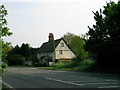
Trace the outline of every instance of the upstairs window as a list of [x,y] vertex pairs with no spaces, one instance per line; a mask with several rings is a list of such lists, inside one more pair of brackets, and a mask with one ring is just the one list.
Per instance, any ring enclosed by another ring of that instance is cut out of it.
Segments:
[[64,43],[61,43],[61,47],[64,47]]
[[63,54],[63,51],[61,50],[59,50],[59,54]]

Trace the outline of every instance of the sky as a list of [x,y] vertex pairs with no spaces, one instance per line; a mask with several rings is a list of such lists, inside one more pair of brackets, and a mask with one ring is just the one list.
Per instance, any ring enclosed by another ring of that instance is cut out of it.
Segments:
[[[93,11],[95,12],[100,10],[100,7],[102,10],[104,5],[105,6],[107,1],[108,2],[111,0],[2,0],[1,3],[5,5],[5,7],[8,11],[7,19],[8,23],[8,26],[11,32],[13,32],[13,35],[9,37],[3,37],[4,41],[11,42],[13,47],[14,46],[19,45],[19,46],[23,43],[29,43],[30,45],[31,46],[37,48],[41,46],[42,44],[43,43],[48,41],[48,37],[49,33],[53,33],[54,34],[54,38],[57,39],[61,38],[62,36],[68,32],[78,35],[84,34],[88,32],[88,26],[92,27],[93,24],[95,24],[94,15],[92,12]],[[119,0],[112,0],[116,2]]]

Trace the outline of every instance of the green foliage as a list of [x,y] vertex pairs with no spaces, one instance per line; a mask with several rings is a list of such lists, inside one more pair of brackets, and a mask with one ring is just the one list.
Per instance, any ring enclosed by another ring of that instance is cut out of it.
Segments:
[[88,51],[87,53],[84,49],[85,42],[84,39],[79,36],[75,35],[71,33],[66,33],[63,37],[64,39],[70,47],[75,54],[76,54],[77,58],[77,59],[81,60],[85,60],[88,56]]
[[26,61],[30,56],[30,49],[29,44],[25,44],[23,43],[20,50],[20,56],[21,54],[24,58],[25,56]]
[[0,69],[2,73],[2,77],[3,77],[5,73],[5,69],[8,65],[6,63],[2,63],[2,66],[1,64]]
[[[2,39],[2,37],[7,36],[9,36],[13,34],[10,32],[8,27],[7,26],[7,22],[6,18],[7,14],[8,14],[6,9],[5,9],[4,5],[0,5],[0,62],[2,58],[3,61],[5,61],[7,54],[8,49],[7,49],[9,45],[7,44],[9,43],[5,43]],[[4,75],[5,68],[7,65],[6,64],[2,64],[2,68],[3,66],[2,71],[2,78]]]
[[77,67],[80,61],[75,59],[76,60],[72,60],[72,61],[67,63],[63,63],[59,62],[54,64],[54,68],[57,68],[55,69],[60,68],[70,68]]
[[81,60],[85,60],[87,58],[88,54],[84,49],[85,41],[81,38],[78,36],[74,36],[71,40],[71,45],[73,50],[77,56],[77,58]]
[[2,78],[4,76],[5,72],[5,68],[2,68]]
[[44,69],[55,70],[54,67],[50,66],[52,67],[37,67],[37,69]]
[[6,60],[8,52],[11,51],[12,47],[11,48],[11,43],[6,42],[2,41],[2,61],[7,63],[7,60]]
[[93,65],[94,65],[94,61],[92,60],[85,60],[81,61],[77,60],[78,61],[73,60],[72,62],[66,63],[58,63],[54,64],[53,68],[54,66],[54,69],[67,70],[77,71],[81,71],[90,70]]
[[23,65],[24,64],[25,58],[18,54],[10,54],[9,56],[8,54],[8,59],[9,65]]
[[6,15],[8,14],[6,9],[5,9],[4,5],[0,5],[0,40],[1,38],[1,37],[5,36],[9,36],[13,34],[10,32],[9,33],[9,28],[5,25],[7,25]]
[[64,39],[68,45],[71,45],[71,39],[76,35],[71,33],[67,32],[69,33],[67,33],[64,35],[63,36]]
[[33,66],[36,67],[44,67],[48,66],[47,63],[45,63],[37,62],[36,64],[35,62]]
[[30,48],[30,55],[29,60],[32,60],[33,66],[34,64],[39,62],[37,58],[37,54],[38,48]]
[[[25,60],[23,61],[32,61],[33,64],[40,62],[37,60],[37,52],[38,48],[33,48],[29,46],[31,45],[23,43],[20,47],[17,45],[11,49],[8,53],[8,54],[7,58],[6,58],[10,66],[11,65],[15,65],[13,64],[17,65],[15,63],[11,64],[13,63],[11,62],[15,60],[11,60],[12,55],[15,55],[13,54],[17,55],[16,54],[22,56],[22,58],[23,56]],[[19,63],[18,64],[19,66]]]
[[94,66],[95,62],[92,60],[85,60],[81,61],[77,67],[74,67],[74,70],[77,71],[83,71],[92,70],[90,69]]
[[8,65],[5,63],[3,63],[2,66],[2,68],[6,68]]
[[118,69],[118,67],[120,64],[120,59],[119,55],[120,47],[120,16],[119,18],[120,14],[120,2],[116,3],[112,2],[109,3],[108,2],[106,6],[104,6],[104,10],[102,12],[101,8],[99,13],[98,11],[92,13],[94,13],[94,18],[96,22],[96,23],[91,29],[89,26],[89,30],[87,34],[88,36],[89,34],[89,38],[86,42],[86,51],[87,49],[90,53],[94,54],[94,55],[96,59],[96,66],[100,68],[107,69],[115,68]]

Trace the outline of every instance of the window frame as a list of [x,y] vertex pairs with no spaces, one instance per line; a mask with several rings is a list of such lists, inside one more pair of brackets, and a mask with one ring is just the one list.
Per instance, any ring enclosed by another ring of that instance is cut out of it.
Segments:
[[62,55],[63,54],[63,50],[59,50],[59,54]]

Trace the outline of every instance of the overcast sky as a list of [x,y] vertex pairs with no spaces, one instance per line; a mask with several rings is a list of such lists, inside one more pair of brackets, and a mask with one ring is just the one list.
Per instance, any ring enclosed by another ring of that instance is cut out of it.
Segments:
[[[92,11],[97,11],[101,8],[106,5],[106,1],[109,2],[109,0],[2,0],[2,5],[3,3],[8,11],[8,15],[7,17],[8,23],[8,27],[9,27],[11,32],[13,32],[13,35],[4,39],[5,41],[12,42],[13,47],[14,46],[16,45],[20,45],[23,43],[28,43],[33,47],[40,47],[42,43],[48,41],[48,37],[49,33],[53,33],[54,34],[54,38],[57,39],[61,38],[62,36],[68,32],[69,32],[73,33],[77,35],[84,34],[88,31],[88,26],[92,27],[92,26],[95,22],[94,20]],[[117,0],[113,0],[114,2],[119,1]]]

